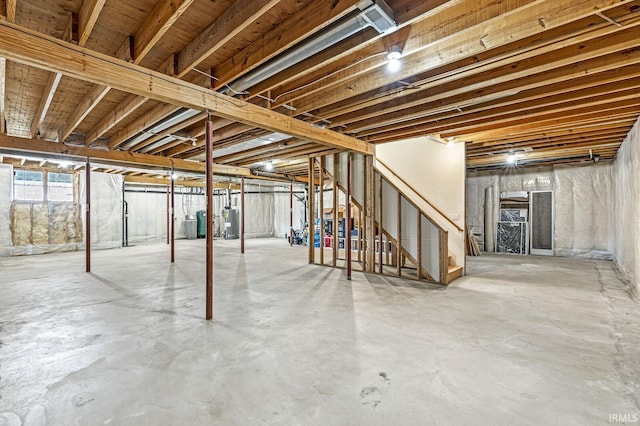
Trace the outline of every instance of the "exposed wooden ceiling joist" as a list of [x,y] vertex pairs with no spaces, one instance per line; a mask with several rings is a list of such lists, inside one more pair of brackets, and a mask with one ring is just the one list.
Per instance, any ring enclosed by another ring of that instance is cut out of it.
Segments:
[[117,61],[106,55],[62,43],[50,37],[25,28],[6,23],[0,23],[0,54],[15,61],[36,67],[52,69],[74,78],[95,83],[104,83],[123,91],[194,109],[209,110],[219,116],[233,119],[259,127],[311,140],[329,146],[351,150],[369,155],[374,153],[373,147],[366,142],[332,131],[315,127],[310,124],[203,88],[135,65]]
[[[141,166],[153,166],[161,168],[168,168],[173,167],[177,170],[205,173],[205,163],[176,159],[172,159],[159,156],[120,151],[108,151],[83,147],[70,146],[60,143],[54,143],[38,140],[14,137],[0,134],[0,150],[22,153],[36,153],[42,155],[52,155],[59,159],[72,158],[88,158],[120,164],[127,164]],[[251,171],[246,168],[225,165],[213,164],[213,173],[217,175],[239,176],[252,177]]]

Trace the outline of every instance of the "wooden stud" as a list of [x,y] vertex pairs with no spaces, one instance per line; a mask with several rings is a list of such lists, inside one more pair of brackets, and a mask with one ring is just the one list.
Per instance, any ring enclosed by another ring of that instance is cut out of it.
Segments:
[[6,76],[6,60],[4,57],[0,57],[0,135],[4,135],[6,132],[5,109],[5,98]]
[[309,212],[308,235],[308,251],[309,263],[315,263],[314,231],[315,207],[315,187],[314,183],[315,179],[314,160],[313,158],[308,158],[308,176],[309,180],[308,187],[308,200]]
[[338,254],[339,243],[338,239],[339,231],[338,233],[339,225],[339,200],[338,185],[337,178],[340,161],[340,156],[337,154],[333,154],[334,158],[333,163],[334,167],[333,182],[333,232],[332,239],[333,243],[332,256],[332,264],[335,268],[337,266]]
[[91,273],[91,167],[89,158],[87,158],[85,165],[85,201],[86,205],[85,218],[85,264],[87,273]]
[[324,208],[324,197],[325,189],[324,191],[325,182],[326,156],[321,156],[320,159],[319,170],[320,168],[320,176],[319,180],[320,184],[319,207],[320,225],[320,264],[324,265],[325,238],[325,231]]

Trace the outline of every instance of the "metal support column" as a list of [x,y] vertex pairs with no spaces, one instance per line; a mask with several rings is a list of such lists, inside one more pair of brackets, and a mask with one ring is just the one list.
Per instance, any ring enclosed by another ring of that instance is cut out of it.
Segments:
[[240,240],[241,254],[244,254],[245,248],[245,181],[243,176],[241,179],[241,221]]
[[206,215],[207,224],[206,229],[206,320],[211,320],[213,317],[213,225],[212,221],[213,217],[213,183],[212,168],[213,162],[212,158],[213,152],[213,130],[211,117],[209,114],[206,121],[206,186],[205,184],[207,198]]
[[90,161],[88,156],[86,160],[85,171],[85,180],[86,212],[86,216],[85,220],[86,224],[85,240],[86,240],[85,248],[86,262],[86,271],[87,273],[91,272],[91,210],[90,205],[91,193],[90,189],[91,177],[91,172]]
[[171,263],[174,263],[175,257],[175,186],[174,171],[172,166],[171,170],[170,183],[170,190],[171,194],[170,205],[170,232],[171,236],[170,243],[170,259]]

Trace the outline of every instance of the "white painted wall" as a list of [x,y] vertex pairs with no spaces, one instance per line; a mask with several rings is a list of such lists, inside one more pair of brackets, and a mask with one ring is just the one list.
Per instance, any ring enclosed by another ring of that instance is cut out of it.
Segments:
[[625,139],[618,153],[613,169],[613,198],[614,260],[625,277],[640,290],[640,118]]
[[[465,149],[464,144],[445,145],[434,141],[426,137],[420,137],[396,142],[381,144],[376,146],[376,159],[388,167],[462,229],[465,225]],[[438,214],[416,200],[412,199],[417,205],[431,215],[433,219],[449,233],[449,251],[456,265],[464,265],[464,235]],[[384,174],[395,184],[388,174]],[[403,191],[402,185],[397,186]]]

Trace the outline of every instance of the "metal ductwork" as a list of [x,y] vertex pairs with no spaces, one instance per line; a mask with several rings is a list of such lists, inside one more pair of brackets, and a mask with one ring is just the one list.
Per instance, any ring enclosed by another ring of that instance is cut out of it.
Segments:
[[[370,26],[380,33],[390,32],[396,28],[392,9],[382,0],[363,0],[358,6],[359,12],[334,24],[327,29],[287,50],[282,54],[248,73],[218,91],[224,94],[231,92],[231,95],[244,91],[279,73],[283,70],[308,58],[340,42]],[[121,145],[120,149],[128,150],[154,135],[196,115],[199,111],[192,109],[182,109],[168,119],[148,129]],[[141,152],[148,152],[171,140],[163,138]],[[176,136],[172,140],[180,139]]]
[[304,60],[371,26],[380,33],[392,31],[396,26],[391,8],[382,0],[365,0],[358,5],[360,12],[347,19],[338,22],[324,31],[307,40],[300,43],[258,68],[248,73],[231,83],[226,87],[220,90],[221,93],[234,92],[242,92],[277,74],[283,70]]
[[199,110],[182,108],[166,120],[154,125],[128,141],[121,145],[121,149],[127,150],[133,147],[155,135],[171,127],[196,115],[200,113]]

